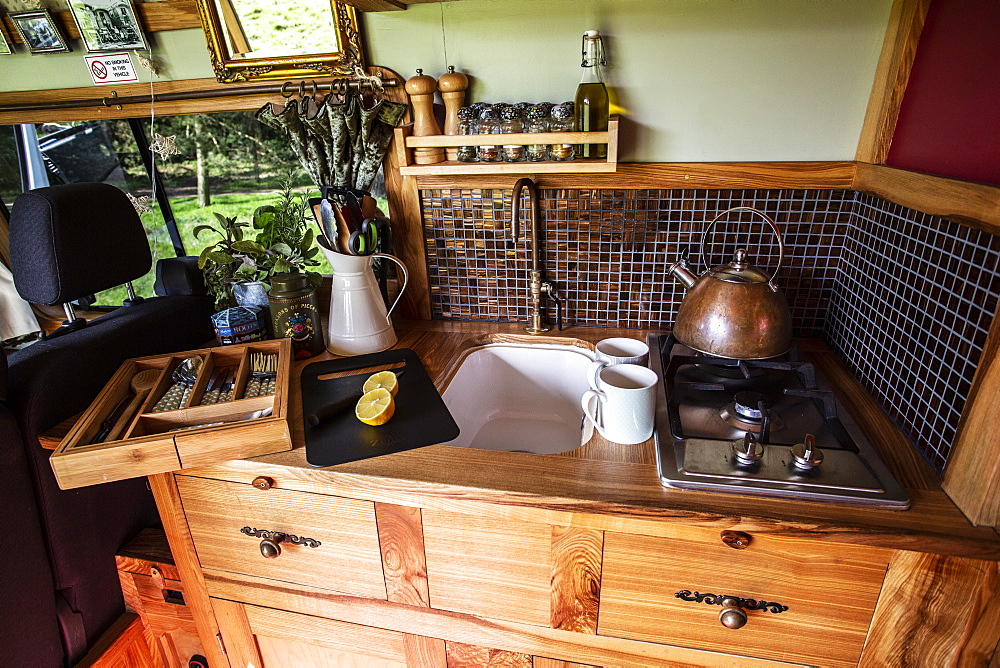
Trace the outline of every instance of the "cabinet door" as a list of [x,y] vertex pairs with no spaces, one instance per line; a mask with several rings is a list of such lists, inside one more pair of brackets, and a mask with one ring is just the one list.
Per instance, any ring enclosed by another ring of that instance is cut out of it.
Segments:
[[[418,638],[401,632],[217,599],[211,599],[220,625],[232,666],[259,666],[263,668],[403,668],[408,667],[445,668],[444,642]],[[418,640],[440,643],[437,652],[429,652]]]
[[[669,539],[606,532],[598,634],[722,651],[733,651],[775,660],[828,665],[857,665],[888,565],[882,551],[765,537],[755,538],[748,549],[734,550],[719,541]],[[747,611],[747,624],[739,629],[725,628],[720,622],[721,606],[677,597],[683,591],[738,597],[788,606],[779,614],[766,609]]]
[[[223,570],[307,585],[370,598],[386,599],[374,503],[312,493],[278,489],[260,490],[251,485],[177,475],[177,483],[199,560],[203,568]],[[262,535],[254,536],[255,530],[286,534],[276,558],[264,558],[261,548]]]

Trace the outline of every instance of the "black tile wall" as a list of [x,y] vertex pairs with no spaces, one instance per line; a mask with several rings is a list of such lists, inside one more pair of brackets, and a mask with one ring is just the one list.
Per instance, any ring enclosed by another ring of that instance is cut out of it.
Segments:
[[[832,190],[542,190],[541,203],[545,243],[543,254],[546,278],[556,284],[564,300],[566,325],[663,329],[671,327],[685,290],[666,270],[684,253],[700,268],[699,243],[704,224],[731,207],[752,206],[774,218],[785,235],[785,257],[776,279],[789,299],[796,336],[820,336],[834,289],[839,258],[850,224],[854,193]],[[530,227],[524,214],[519,244],[512,244],[510,190],[427,190],[422,193],[425,238],[433,318],[525,322],[527,315]],[[715,227],[706,252],[712,265],[729,261],[738,233],[740,245],[747,247],[755,264],[770,271],[777,267],[777,246],[774,236],[754,214],[741,213],[729,215]],[[525,196],[522,211],[529,210]]]
[[[670,329],[685,289],[666,272],[681,255],[688,255],[697,274],[703,267],[698,243],[712,219],[731,207],[750,206],[769,214],[783,231],[785,258],[775,280],[788,297],[796,336],[823,336],[849,368],[938,471],[944,469],[1000,294],[1000,237],[860,193],[834,190],[585,190],[542,190],[543,259],[546,278],[556,283],[564,300],[566,325]],[[524,214],[519,244],[512,244],[510,190],[428,190],[421,193],[433,318],[526,322],[530,227]],[[777,244],[768,229],[752,214],[734,212],[714,226],[705,249],[709,266],[724,263],[736,245],[747,247],[755,264],[771,272],[777,264]]]
[[863,194],[856,194],[853,221],[844,246],[824,329],[826,337],[859,381],[868,389],[938,471],[942,470],[955,439],[958,425],[997,305],[1000,288],[1000,237]]

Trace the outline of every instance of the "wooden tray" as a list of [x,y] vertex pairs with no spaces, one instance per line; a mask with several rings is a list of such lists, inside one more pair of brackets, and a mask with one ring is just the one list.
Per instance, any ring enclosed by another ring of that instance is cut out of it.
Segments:
[[[291,449],[292,445],[288,416],[288,386],[292,355],[290,338],[131,359],[125,361],[49,458],[60,488],[66,489],[207,465],[229,460],[262,455]],[[135,373],[152,368],[160,372],[155,384],[117,441],[90,444],[101,429],[101,423],[131,394],[130,383]],[[203,361],[196,381],[184,406],[175,410],[153,413],[152,409],[172,384],[171,374],[181,361],[192,356],[201,357]],[[278,354],[274,395],[243,398],[251,376],[251,357],[253,353]],[[199,405],[213,370],[221,366],[238,366],[232,400],[205,406]],[[249,415],[267,408],[273,410],[270,416],[246,419]],[[195,427],[219,422],[227,423],[215,426]]]

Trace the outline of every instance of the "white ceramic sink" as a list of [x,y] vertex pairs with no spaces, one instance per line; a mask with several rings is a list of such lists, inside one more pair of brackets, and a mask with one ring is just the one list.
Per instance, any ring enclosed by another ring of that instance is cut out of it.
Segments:
[[575,449],[582,444],[582,420],[581,397],[588,388],[585,371],[593,359],[592,351],[567,345],[536,345],[499,343],[473,348],[465,353],[442,394],[445,403],[461,430],[461,435],[447,445],[484,449],[552,454]]

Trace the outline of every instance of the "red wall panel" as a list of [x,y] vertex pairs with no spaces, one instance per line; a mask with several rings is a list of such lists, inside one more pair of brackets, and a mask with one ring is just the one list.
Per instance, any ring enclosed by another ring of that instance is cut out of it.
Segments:
[[1000,185],[1000,0],[933,0],[922,33],[887,160],[891,166]]

